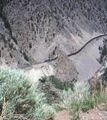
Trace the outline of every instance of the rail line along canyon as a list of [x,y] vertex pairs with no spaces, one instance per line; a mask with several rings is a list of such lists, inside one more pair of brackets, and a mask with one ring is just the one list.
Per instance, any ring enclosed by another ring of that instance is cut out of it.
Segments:
[[[103,101],[106,101],[105,108],[107,111],[107,97],[105,93],[107,86],[107,0],[0,0],[0,96],[0,120],[63,120],[61,118],[57,119],[54,117],[59,110],[66,110],[71,112],[74,120],[83,120],[80,114],[83,111],[88,113],[89,109],[93,108]],[[107,120],[104,116],[102,119]],[[69,120],[71,119],[65,119],[64,120]],[[64,111],[64,115],[66,112]]]
[[[61,75],[63,73],[65,81],[69,78],[70,79],[74,78],[77,79],[79,75],[80,75],[80,78],[84,79],[91,76],[99,67],[100,65],[96,60],[99,56],[97,48],[102,45],[101,41],[106,38],[107,30],[107,0],[100,1],[90,0],[91,1],[85,0],[65,0],[67,1],[61,0],[39,0],[41,1],[33,0],[1,0],[0,3],[0,64],[5,64],[14,68],[26,68],[26,66],[31,66],[45,62],[48,62],[48,65],[53,65],[54,75],[62,80]],[[92,69],[89,70],[85,68],[83,64],[82,64],[80,69],[78,64],[85,63],[83,59],[79,60],[81,58],[88,56],[89,53],[93,56],[86,60],[85,65],[86,66],[90,64]],[[82,77],[84,76],[78,73],[82,70],[87,72],[87,76]],[[100,43],[98,41],[96,42],[89,43],[89,41],[96,37],[96,40],[99,39]],[[95,58],[92,54],[96,52],[97,51]],[[83,52],[79,53],[79,51],[83,50]],[[95,46],[98,42],[98,46],[96,47]],[[78,56],[78,61],[75,60]],[[76,52],[80,54],[77,55],[76,56]],[[66,74],[63,72],[67,70]],[[86,53],[87,48],[89,51]],[[70,76],[67,79],[66,76]],[[75,57],[72,56],[74,53]],[[98,35],[100,38],[97,38]],[[93,65],[95,65],[94,67],[93,69]],[[95,47],[95,48],[90,47]]]

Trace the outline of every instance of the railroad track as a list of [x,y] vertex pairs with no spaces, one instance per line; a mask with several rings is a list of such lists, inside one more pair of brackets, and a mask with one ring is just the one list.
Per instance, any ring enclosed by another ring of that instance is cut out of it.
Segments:
[[[77,51],[73,53],[66,55],[69,57],[70,57],[77,54],[83,50],[88,44],[98,38],[102,37],[107,36],[107,34],[102,34],[104,35],[100,35],[91,39],[86,43]],[[37,64],[39,64],[46,63],[47,61],[47,63],[53,61],[57,59],[59,57],[56,57],[52,59],[48,59],[43,62]],[[29,67],[33,67],[31,66],[36,65],[34,64],[32,65],[27,66],[23,67],[19,67],[22,69]]]

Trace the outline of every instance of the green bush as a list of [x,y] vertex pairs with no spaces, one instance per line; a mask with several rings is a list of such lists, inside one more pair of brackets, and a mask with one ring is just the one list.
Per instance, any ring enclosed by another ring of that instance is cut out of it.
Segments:
[[[73,116],[73,120],[79,120],[80,118],[80,111],[86,112],[87,111],[95,107],[100,103],[102,103],[100,102],[106,103],[107,99],[107,95],[105,91],[99,91],[101,90],[97,91],[99,90],[95,91],[89,91],[90,87],[89,83],[87,82],[78,82],[74,84],[74,88],[72,91],[69,87],[69,90],[67,91],[64,90],[59,93],[60,101],[61,102],[55,106],[57,108],[56,106],[57,106],[63,109],[68,109]],[[106,106],[105,104],[105,108],[106,110]]]
[[73,85],[75,81],[76,83],[76,80],[74,79],[70,82],[63,82],[60,80],[59,80],[53,76],[51,76],[50,75],[49,80],[55,87],[55,88],[63,90],[65,90],[63,89],[68,90],[69,88],[73,89]]
[[12,37],[12,32],[10,24],[8,21],[6,16],[5,13],[2,13],[2,18],[4,22],[4,26],[9,30],[9,33]]
[[17,43],[18,45],[16,38],[13,36],[11,36],[11,37],[17,46]]
[[107,95],[105,91],[101,92],[102,91],[92,91],[94,92],[94,96],[92,95],[83,97],[80,101],[81,110],[85,112],[86,111],[95,107],[100,103],[103,102],[104,104],[107,100]]
[[90,90],[89,92],[90,86],[88,82],[89,81],[84,81],[82,82],[76,82],[74,85],[74,92],[75,96],[74,94],[76,100],[77,98],[78,100],[86,96],[89,96],[90,94]]
[[105,106],[105,111],[107,111],[107,104],[105,104],[105,105],[104,108]]
[[89,97],[84,97],[84,98],[80,100],[81,108],[81,110],[85,112],[89,110],[90,109],[94,108],[97,104],[96,100],[94,100],[96,99],[91,97],[93,96],[87,96]]
[[32,48],[32,43],[29,43],[29,48]]
[[10,49],[13,49],[13,43],[10,44],[9,42],[9,45]]
[[23,53],[24,59],[28,61],[29,61],[29,59],[28,55],[24,52]]
[[13,56],[11,52],[9,53],[11,58],[13,58]]
[[[64,90],[66,90],[64,91],[69,90],[70,87],[72,91],[73,89],[73,83],[71,83],[75,81],[73,78],[72,82],[63,82],[59,80],[53,76],[45,77],[47,76],[43,77],[40,79],[39,80],[40,82],[39,87],[40,85],[40,90],[44,92],[47,98],[48,103],[51,104],[57,101],[58,99],[59,101],[59,96],[57,90],[58,88],[59,90],[58,91]],[[51,88],[56,88],[54,90]]]
[[73,101],[79,100],[89,95],[90,94],[89,90],[89,86],[90,87],[88,82],[76,82],[74,85],[73,91],[70,87],[67,91],[65,90],[61,91],[59,94],[59,95],[61,102],[60,104],[62,105],[60,106],[67,107],[69,106],[70,107]]
[[105,72],[103,78],[103,85],[106,86],[107,86],[107,69],[106,67]]
[[45,120],[54,114],[55,114],[55,110],[49,105],[47,103],[46,99],[45,94],[38,91],[38,87],[37,83],[36,85],[32,84],[32,79],[26,74],[22,71],[16,70],[11,70],[11,69],[7,67],[1,66],[0,69],[0,114],[3,119],[13,120],[17,119],[20,120],[24,119],[41,120]]
[[6,45],[7,42],[5,38],[5,35],[1,33],[0,34],[2,39],[3,39]]
[[68,109],[71,105],[72,101],[73,101],[75,96],[74,97],[74,93],[71,89],[70,87],[68,90],[69,91],[64,90],[59,93],[60,101],[60,106],[61,108],[65,108],[68,107]]
[[[70,88],[67,90],[60,91],[59,95],[60,99],[60,100],[59,104],[53,105],[54,107],[55,105],[55,110],[57,107],[57,110],[59,106],[60,109],[65,109],[69,110],[69,111],[72,115],[73,116],[73,120],[78,120],[80,119],[80,115],[78,114],[80,114],[80,110],[82,110],[82,106],[84,107],[82,99],[84,100],[84,98],[89,96],[90,95],[90,91],[89,90],[90,86],[88,82],[76,82],[74,85],[73,89]],[[88,107],[87,108],[88,110]]]
[[102,64],[103,63],[103,59],[107,52],[107,47],[106,42],[107,42],[106,38],[104,42],[103,40],[103,47],[99,47],[100,54],[99,63]]
[[44,92],[46,97],[49,104],[51,104],[56,101],[59,97],[57,93],[51,89],[51,85],[52,86],[50,82],[49,81],[48,77],[44,76],[46,77],[42,77],[42,78],[38,80],[40,81],[39,86],[40,90]]

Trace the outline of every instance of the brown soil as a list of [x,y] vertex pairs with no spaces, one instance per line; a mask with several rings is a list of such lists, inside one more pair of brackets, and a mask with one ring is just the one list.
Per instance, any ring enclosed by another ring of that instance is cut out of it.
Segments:
[[68,112],[65,110],[59,112],[56,114],[57,115],[53,117],[53,120],[71,120],[72,119],[72,115],[71,117]]
[[[93,109],[89,110],[89,112],[80,112],[80,120],[107,120],[107,111],[105,111],[104,107],[104,103],[99,104],[97,107],[96,107]],[[72,119],[73,117],[69,115],[69,113],[65,110],[58,112],[56,116],[53,117],[53,120],[74,120]]]

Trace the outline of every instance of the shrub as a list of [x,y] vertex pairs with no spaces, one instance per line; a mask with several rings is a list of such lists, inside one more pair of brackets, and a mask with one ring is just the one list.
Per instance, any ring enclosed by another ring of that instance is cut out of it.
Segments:
[[59,91],[64,90],[65,90],[64,94],[66,94],[66,90],[69,90],[70,87],[72,91],[73,89],[73,83],[72,82],[76,81],[73,79],[71,83],[69,82],[63,82],[59,80],[53,76],[45,77],[47,76],[43,77],[40,79],[39,78],[40,84],[39,83],[40,88],[39,86],[40,90],[42,90],[44,92],[47,98],[48,103],[51,104],[54,102],[58,102],[59,98],[59,96],[57,90]]
[[13,56],[11,52],[9,53],[11,58],[13,58]]
[[7,67],[1,66],[0,69],[0,114],[3,119],[13,120],[16,119],[20,120],[24,119],[41,120],[45,120],[54,114],[55,114],[55,110],[49,105],[47,103],[46,98],[44,93],[40,93],[38,90],[38,86],[37,84],[35,85],[31,83],[32,79],[22,71],[16,70],[11,70],[11,69]]
[[14,41],[17,46],[17,41],[15,37],[13,36],[10,37],[14,40]]
[[[107,95],[105,91],[89,91],[90,86],[88,82],[81,82],[83,83],[78,82],[74,84],[74,88],[73,90],[69,89],[68,91],[63,90],[62,93],[61,91],[59,95],[60,99],[60,103],[55,106],[59,106],[61,108],[68,109],[73,116],[73,120],[78,120],[80,119],[80,115],[79,115],[81,110],[85,112],[89,110],[90,109],[94,108],[96,106],[100,103],[102,103],[100,102],[106,103],[107,99]],[[106,110],[106,106],[105,104],[105,108]]]
[[92,95],[83,97],[80,101],[81,109],[81,110],[85,112],[86,111],[95,107],[100,103],[103,102],[104,104],[107,100],[107,95],[105,91],[102,92],[97,90],[98,91],[94,91],[94,97],[92,93]]
[[20,53],[22,54],[22,49],[20,49]]
[[87,96],[89,97],[84,97],[84,98],[80,100],[81,108],[81,110],[85,112],[90,109],[94,108],[97,104],[94,97],[93,99],[92,96]]
[[32,48],[32,43],[29,43],[29,48]]
[[107,104],[105,104],[105,105],[104,108],[105,106],[105,111],[107,111]]
[[70,87],[68,90],[69,91],[63,90],[62,93],[61,91],[59,95],[61,100],[61,106],[62,106],[65,107],[63,106],[68,107],[69,106],[70,107],[73,101],[79,100],[84,97],[89,95],[90,94],[89,90],[89,86],[90,87],[88,82],[81,82],[83,83],[78,82],[74,84],[74,88],[73,91]]
[[105,72],[103,78],[103,85],[106,86],[107,86],[107,69],[106,67]]
[[7,42],[5,38],[5,35],[1,33],[0,34],[2,39],[3,39],[6,45]]
[[12,50],[13,48],[13,43],[10,44],[9,42],[9,46]]
[[60,107],[65,108],[66,107],[70,107],[72,102],[74,98],[74,93],[71,89],[70,87],[68,90],[69,91],[63,90],[63,91],[59,93],[60,101],[61,99],[60,106]]
[[56,88],[61,90],[65,90],[63,89],[68,90],[69,88],[73,89],[73,83],[77,81],[74,79],[70,82],[63,82],[60,80],[59,80],[53,76],[51,76],[50,75],[49,80],[55,87]]
[[50,82],[49,83],[49,79],[45,76],[46,77],[42,77],[42,78],[38,80],[40,81],[39,86],[40,90],[44,92],[46,97],[49,104],[51,104],[56,101],[59,97],[57,93],[51,89],[52,86]]
[[88,82],[89,81],[83,81],[85,82],[76,82],[74,85],[74,89],[75,99],[80,99],[86,96],[89,96],[90,94],[90,90],[89,92],[90,86]]
[[106,38],[103,42],[103,47],[99,47],[100,54],[99,63],[102,64],[103,63],[103,59],[107,52],[107,44],[106,46],[107,41]]
[[29,61],[29,58],[25,52],[23,52],[24,59],[28,61]]
[[9,30],[9,33],[12,37],[12,32],[10,24],[8,21],[6,16],[5,13],[2,13],[2,18],[4,22],[5,27]]

